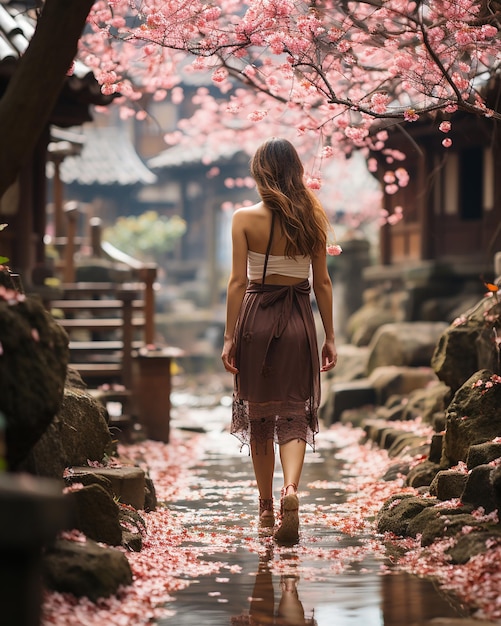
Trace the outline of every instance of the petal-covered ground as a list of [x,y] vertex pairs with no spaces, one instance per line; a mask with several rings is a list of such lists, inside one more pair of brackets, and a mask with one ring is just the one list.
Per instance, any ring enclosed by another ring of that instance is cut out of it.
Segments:
[[[76,599],[72,595],[46,592],[43,610],[43,625],[71,626],[134,625],[157,623],[176,611],[175,593],[209,575],[221,586],[241,570],[235,555],[243,550],[260,556],[272,547],[273,540],[258,531],[255,512],[256,490],[248,472],[238,471],[238,465],[229,465],[226,472],[211,472],[210,454],[223,456],[231,445],[235,457],[235,445],[226,430],[217,428],[201,434],[173,429],[169,445],[151,441],[121,448],[120,452],[146,468],[154,481],[160,505],[155,512],[143,513],[147,528],[141,553],[127,552],[134,579],[133,585],[122,590],[118,595],[95,604],[84,598]],[[501,619],[501,546],[493,547],[485,554],[473,558],[465,565],[451,567],[444,552],[451,543],[443,542],[423,551],[417,541],[402,540],[378,535],[373,521],[384,501],[393,494],[414,491],[404,487],[404,478],[386,482],[380,479],[393,462],[384,451],[370,444],[362,444],[363,431],[348,426],[335,425],[319,435],[317,452],[308,454],[307,463],[322,463],[321,478],[309,481],[303,488],[310,495],[301,506],[301,542],[294,550],[294,559],[278,550],[267,565],[274,574],[300,573],[302,580],[325,580],[358,563],[362,569],[368,558],[381,576],[406,571],[422,576],[431,576],[479,616],[492,621]],[[396,545],[393,554],[404,554],[389,561],[387,553],[389,541]],[[427,432],[419,423],[406,423],[402,427]],[[216,588],[212,593],[220,603],[225,601]]]

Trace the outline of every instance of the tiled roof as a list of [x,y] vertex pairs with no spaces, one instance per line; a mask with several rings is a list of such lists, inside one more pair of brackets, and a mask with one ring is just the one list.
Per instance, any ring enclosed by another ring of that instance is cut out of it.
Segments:
[[108,186],[146,185],[155,183],[157,179],[156,175],[142,162],[125,130],[115,127],[97,127],[87,126],[82,129],[84,142],[81,154],[77,156],[69,156],[61,163],[61,178],[65,184],[76,184],[84,186],[91,186],[95,185]]
[[[36,22],[26,11],[22,11],[11,4],[3,5],[0,1],[0,63],[9,60],[17,60],[25,51],[35,31]],[[76,62],[73,75],[80,79],[93,74],[90,69],[80,62]]]
[[148,160],[147,164],[152,170],[166,169],[170,169],[192,165],[198,165],[204,163],[216,164],[232,159],[243,150],[237,145],[220,145],[216,151],[203,146],[194,145],[190,146],[186,145],[177,145],[166,150]]
[[[4,3],[0,0],[0,75],[10,77],[17,61],[26,50],[35,30],[36,20],[30,16],[25,7],[21,10],[12,3]],[[79,61],[75,61],[72,75],[67,77],[66,85],[70,90],[81,95],[83,89],[87,89],[87,101],[102,104],[110,103],[111,98],[103,95],[91,69]]]
[[25,51],[34,32],[34,25],[27,17],[11,7],[6,7],[0,4],[0,62],[7,60],[17,60]]

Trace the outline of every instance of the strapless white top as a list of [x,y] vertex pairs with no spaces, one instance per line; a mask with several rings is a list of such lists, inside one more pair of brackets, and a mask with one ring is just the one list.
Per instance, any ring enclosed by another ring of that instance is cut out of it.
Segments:
[[[266,275],[277,274],[300,279],[304,279],[308,278],[310,270],[311,260],[310,256],[298,256],[291,258],[284,256],[277,256],[269,254]],[[249,280],[253,281],[262,280],[265,258],[265,254],[255,252],[248,250],[247,271]]]

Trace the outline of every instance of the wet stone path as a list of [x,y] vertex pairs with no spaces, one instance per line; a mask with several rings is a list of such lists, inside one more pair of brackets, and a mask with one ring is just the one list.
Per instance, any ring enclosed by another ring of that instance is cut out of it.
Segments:
[[[200,561],[218,563],[213,572],[194,574],[185,588],[173,593],[168,607],[173,613],[157,622],[160,626],[314,625],[319,626],[463,626],[482,623],[467,617],[455,601],[438,592],[430,582],[402,572],[393,572],[382,538],[374,535],[373,519],[376,512],[367,479],[381,475],[384,459],[373,453],[364,460],[360,454],[360,432],[330,429],[319,434],[316,452],[308,451],[299,492],[301,528],[300,544],[289,548],[276,546],[269,531],[257,527],[257,498],[250,457],[239,451],[238,441],[227,432],[228,408],[220,407],[215,410],[190,411],[190,417],[175,414],[172,425],[181,436],[198,446],[197,458],[187,474],[185,487],[167,505],[177,525],[189,530],[190,546]],[[278,461],[274,494],[278,495],[282,482]]]

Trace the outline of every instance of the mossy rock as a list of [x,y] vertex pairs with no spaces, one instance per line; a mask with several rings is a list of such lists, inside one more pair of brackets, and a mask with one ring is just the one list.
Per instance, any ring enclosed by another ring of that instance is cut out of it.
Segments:
[[67,334],[55,321],[36,298],[18,296],[8,302],[0,298],[0,411],[4,414],[6,421],[7,462],[10,470],[14,470],[44,433],[61,406],[69,355]]

